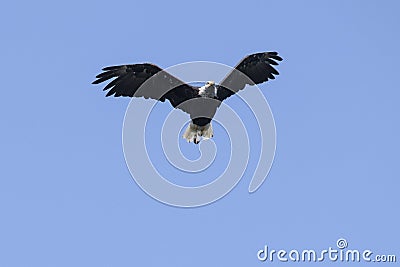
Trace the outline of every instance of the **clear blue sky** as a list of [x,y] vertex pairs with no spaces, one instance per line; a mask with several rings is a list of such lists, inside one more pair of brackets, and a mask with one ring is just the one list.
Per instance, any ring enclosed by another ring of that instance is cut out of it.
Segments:
[[[0,15],[1,91],[0,104],[1,120],[0,143],[0,266],[268,266],[257,260],[256,254],[265,244],[275,249],[326,249],[342,236],[348,240],[350,248],[370,249],[377,253],[391,253],[400,258],[399,204],[400,98],[399,66],[400,58],[400,2],[393,1],[245,1],[241,3],[208,1],[155,3],[143,1],[8,1],[2,4]],[[234,65],[247,53],[278,50],[285,60],[279,68],[281,75],[273,82],[261,86],[274,114],[277,130],[277,149],[274,164],[266,181],[255,194],[247,194],[250,177],[245,177],[229,195],[211,205],[192,209],[175,208],[157,202],[144,193],[133,181],[124,161],[121,140],[122,121],[129,99],[106,99],[100,88],[89,84],[102,67],[121,63],[152,62],[164,67],[195,60],[208,60]],[[365,266],[336,262],[335,266]],[[294,266],[308,266],[310,263],[287,263]]]

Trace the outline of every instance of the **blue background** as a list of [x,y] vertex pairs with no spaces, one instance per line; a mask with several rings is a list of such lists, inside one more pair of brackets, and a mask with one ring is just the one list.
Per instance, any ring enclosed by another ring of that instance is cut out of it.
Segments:
[[[1,58],[0,207],[0,266],[251,266],[272,265],[257,261],[256,252],[266,245],[274,249],[324,249],[335,246],[338,238],[345,237],[352,249],[369,249],[379,254],[395,254],[399,257],[399,168],[400,132],[399,119],[400,5],[398,1],[342,1],[245,1],[241,3],[205,1],[198,2],[92,1],[10,1],[3,3],[0,13]],[[175,208],[160,203],[147,196],[134,182],[125,164],[121,142],[122,121],[129,99],[105,98],[101,88],[89,84],[101,68],[108,65],[141,62],[153,62],[163,67],[194,60],[210,60],[233,66],[247,53],[276,50],[285,58],[279,69],[281,74],[277,80],[261,86],[274,114],[277,130],[277,148],[275,161],[267,180],[255,194],[247,194],[250,177],[245,177],[229,195],[211,205],[192,209]],[[298,267],[310,263],[288,263]],[[335,266],[350,265],[337,262]]]

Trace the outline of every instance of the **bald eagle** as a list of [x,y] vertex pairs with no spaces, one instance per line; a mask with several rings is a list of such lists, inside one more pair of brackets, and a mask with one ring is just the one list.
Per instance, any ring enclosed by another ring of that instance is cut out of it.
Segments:
[[142,97],[149,98],[164,102],[165,100],[169,100],[173,107],[180,109],[190,115],[191,122],[182,136],[189,142],[199,143],[201,138],[206,139],[213,137],[213,133],[211,121],[222,101],[249,85],[259,84],[275,78],[279,73],[272,65],[278,65],[277,61],[281,61],[282,59],[277,52],[262,52],[249,55],[242,59],[236,67],[218,84],[213,81],[209,81],[203,86],[192,86],[182,81],[155,65],[150,63],[113,66],[102,68],[103,72],[97,75],[93,84],[98,84],[113,78],[115,78],[105,86],[103,90],[109,90],[106,95],[118,97],[122,96],[133,97]]

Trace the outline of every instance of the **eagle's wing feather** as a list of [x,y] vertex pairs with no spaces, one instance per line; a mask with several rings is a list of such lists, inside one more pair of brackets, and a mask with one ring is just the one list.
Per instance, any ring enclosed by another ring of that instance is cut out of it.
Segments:
[[109,90],[105,96],[110,96],[114,95],[116,97],[122,96],[133,97],[141,97],[150,98],[164,102],[166,99],[170,101],[173,107],[182,109],[184,111],[189,113],[188,106],[182,105],[181,104],[186,101],[193,98],[198,97],[198,89],[185,83],[154,64],[147,63],[139,64],[112,66],[103,68],[103,72],[96,76],[97,79],[92,84],[98,84],[113,78],[115,78],[105,86],[103,90]]
[[279,72],[272,65],[278,65],[277,61],[281,61],[282,59],[277,52],[263,52],[250,55],[244,58],[224,79],[220,84],[217,89],[217,96],[218,100],[222,101],[241,90],[245,88],[246,85],[250,85],[259,84],[267,81],[270,79],[275,79],[274,75],[279,75]]

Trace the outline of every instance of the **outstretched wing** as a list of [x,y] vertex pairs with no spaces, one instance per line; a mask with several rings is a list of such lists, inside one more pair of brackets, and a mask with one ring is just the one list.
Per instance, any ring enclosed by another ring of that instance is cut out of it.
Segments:
[[198,97],[198,89],[187,84],[153,64],[147,63],[139,64],[112,66],[103,68],[103,72],[96,76],[97,79],[92,84],[98,84],[111,79],[115,78],[105,86],[103,90],[109,90],[106,97],[114,95],[116,97],[122,96],[135,97],[143,97],[153,99],[164,102],[167,98],[174,107],[178,107],[186,112],[189,112],[185,106],[180,104],[192,98]]
[[244,58],[224,79],[220,84],[217,89],[217,96],[218,100],[222,101],[241,90],[245,88],[246,85],[250,85],[259,84],[267,81],[270,79],[275,79],[274,75],[279,75],[279,72],[272,65],[278,65],[277,61],[281,61],[282,59],[277,52],[263,52],[250,55]]

